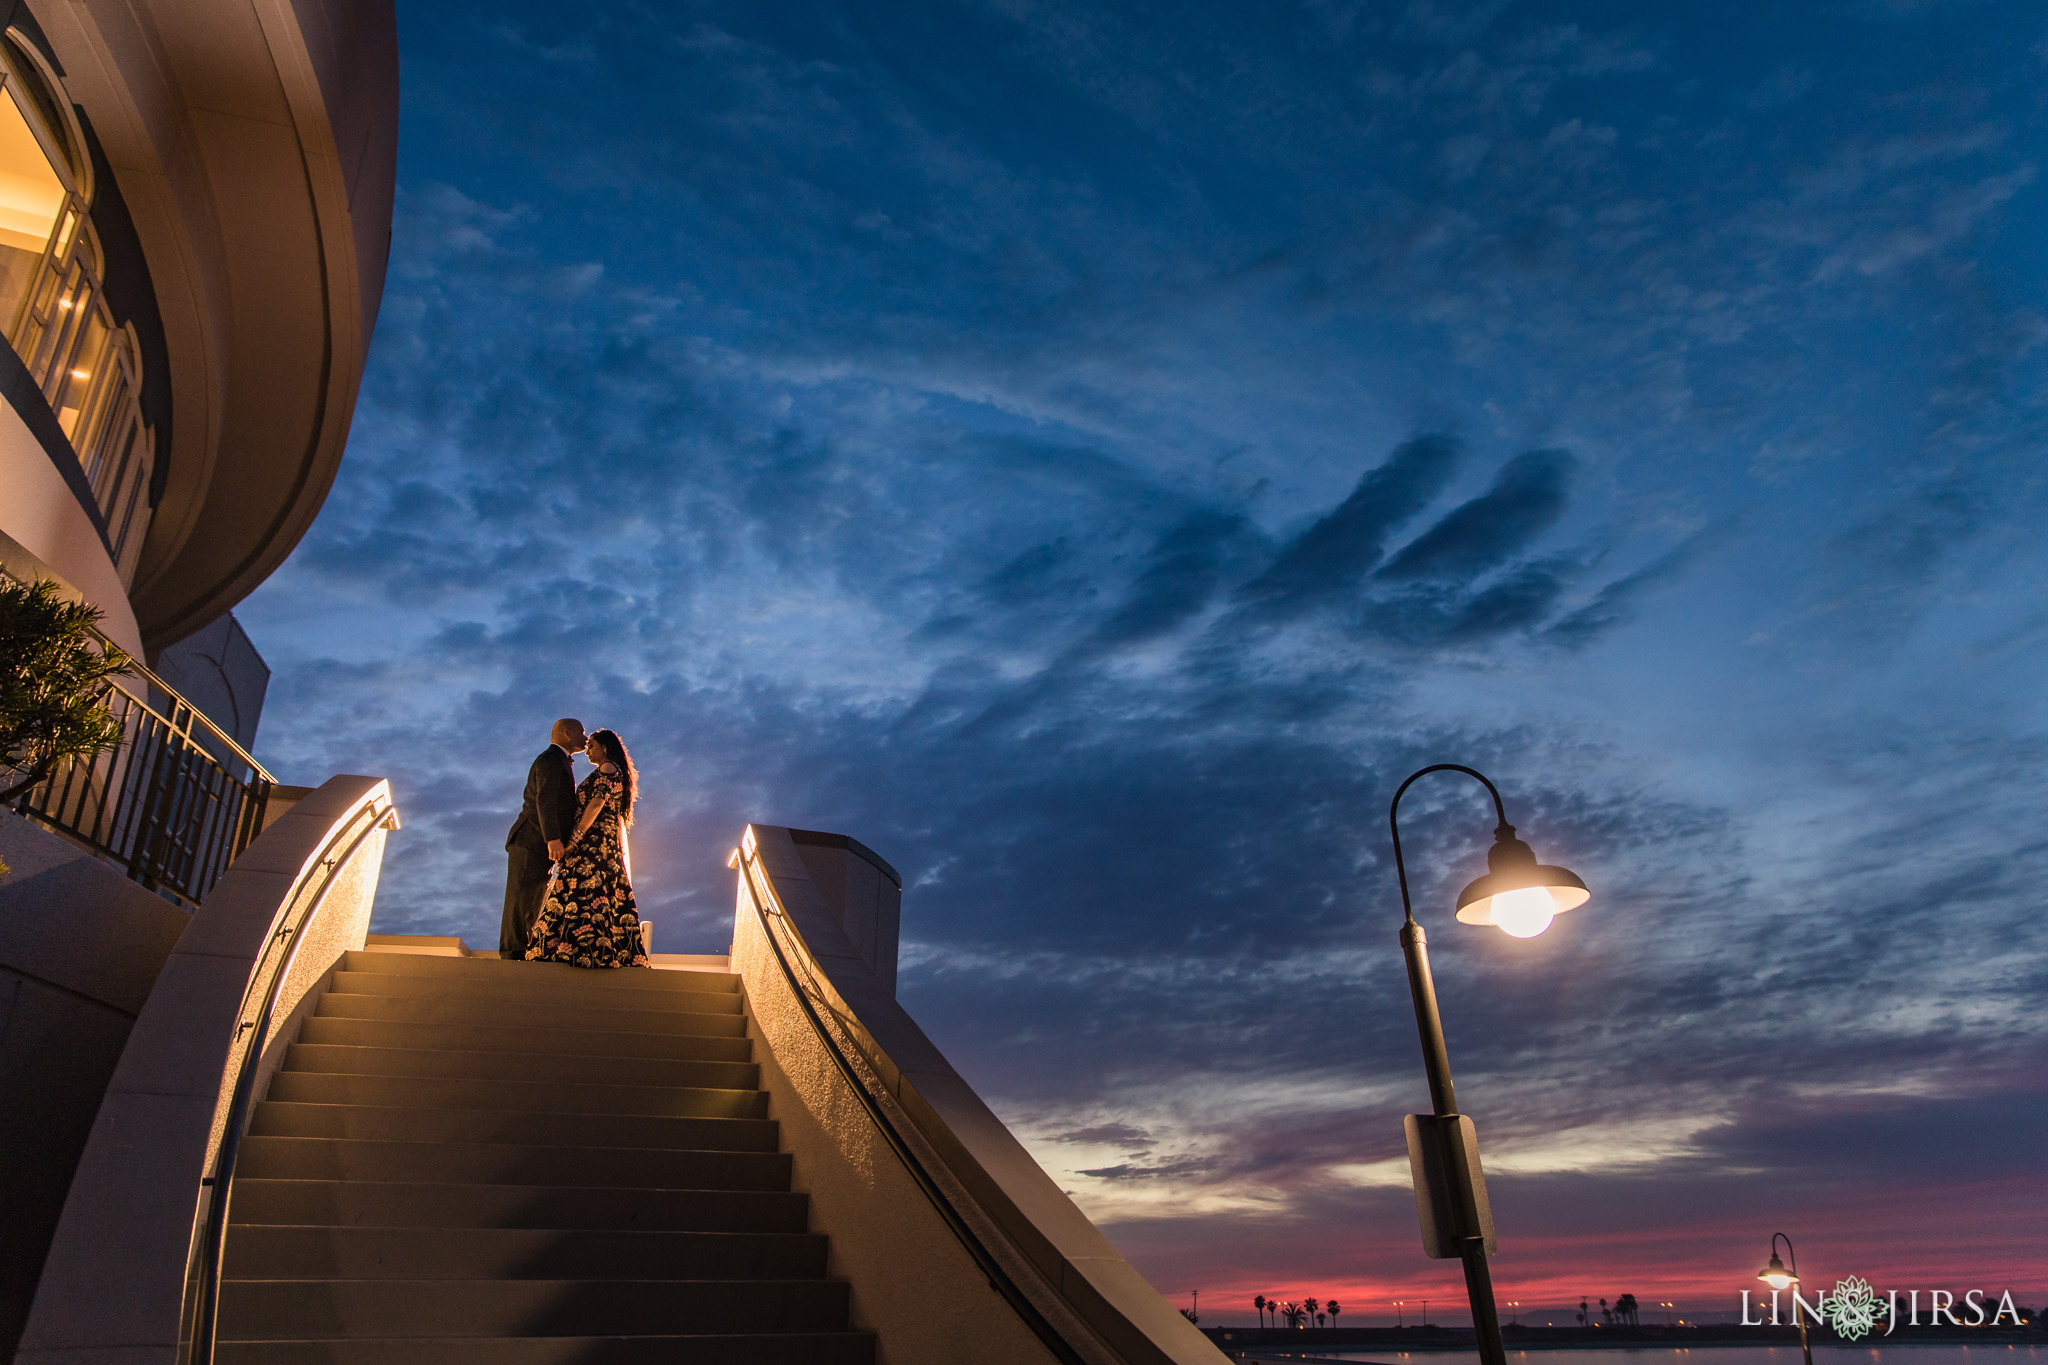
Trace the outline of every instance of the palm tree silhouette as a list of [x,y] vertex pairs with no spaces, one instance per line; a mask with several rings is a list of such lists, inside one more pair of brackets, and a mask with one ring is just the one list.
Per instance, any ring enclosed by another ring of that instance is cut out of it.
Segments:
[[1336,1301],[1332,1300],[1326,1304],[1326,1310],[1331,1321],[1332,1326],[1336,1326],[1336,1320],[1341,1310],[1340,1304]]
[[1313,1317],[1319,1314],[1321,1306],[1319,1300],[1311,1297],[1304,1300],[1302,1306],[1308,1316]]
[[1259,1324],[1262,1329],[1266,1324],[1265,1311],[1268,1302],[1263,1293],[1255,1296],[1254,1302],[1259,1318]]

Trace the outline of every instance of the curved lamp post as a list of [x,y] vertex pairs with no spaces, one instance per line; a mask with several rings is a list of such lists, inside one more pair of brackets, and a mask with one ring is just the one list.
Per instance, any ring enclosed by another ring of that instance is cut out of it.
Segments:
[[[1770,1259],[1766,1266],[1758,1272],[1757,1278],[1767,1284],[1776,1292],[1801,1283],[1796,1268],[1796,1252],[1789,1236],[1776,1232],[1772,1238]],[[1799,1333],[1805,1365],[1813,1365],[1806,1325],[1795,1293],[1792,1311]],[[1792,1259],[1789,1272],[1777,1253],[1777,1242],[1782,1239],[1785,1243],[1786,1255]]]
[[1497,820],[1487,873],[1464,887],[1457,900],[1456,917],[1461,923],[1496,926],[1514,937],[1530,938],[1544,931],[1556,916],[1586,903],[1590,894],[1581,878],[1564,868],[1541,864],[1507,821],[1499,791],[1483,774],[1460,764],[1434,764],[1416,771],[1399,786],[1390,805],[1389,820],[1404,911],[1402,940],[1434,1114],[1408,1116],[1405,1123],[1426,1256],[1462,1260],[1482,1365],[1505,1365],[1505,1354],[1487,1262],[1496,1247],[1473,1123],[1458,1112],[1428,956],[1426,934],[1413,915],[1398,827],[1398,808],[1402,795],[1422,776],[1445,771],[1462,773],[1479,781],[1492,797]]

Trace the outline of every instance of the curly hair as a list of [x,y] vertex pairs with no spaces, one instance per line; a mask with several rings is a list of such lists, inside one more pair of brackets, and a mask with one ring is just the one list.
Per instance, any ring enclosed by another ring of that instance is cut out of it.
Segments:
[[614,764],[619,770],[622,785],[620,808],[621,829],[631,828],[637,796],[637,771],[623,742],[615,732],[609,729],[601,729],[588,735],[587,746],[594,749],[601,747],[605,753],[600,761]]

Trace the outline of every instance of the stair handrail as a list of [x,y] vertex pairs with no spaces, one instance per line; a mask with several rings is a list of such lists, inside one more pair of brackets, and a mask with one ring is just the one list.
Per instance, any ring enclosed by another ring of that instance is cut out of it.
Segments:
[[[308,928],[314,923],[328,895],[363,844],[382,830],[398,828],[398,816],[394,803],[364,805],[356,818],[333,834],[317,855],[321,878],[309,898],[302,889],[288,900],[281,918],[288,920],[291,906],[303,899],[305,906],[296,924],[282,924],[273,932],[265,953],[283,939],[285,946],[263,986],[261,1002],[254,1019],[240,1020],[234,1033],[252,1035],[234,1071],[233,1086],[212,1174],[201,1179],[207,1210],[200,1237],[196,1238],[188,1277],[195,1282],[191,1312],[189,1365],[214,1365],[217,1343],[219,1298],[223,1266],[225,1234],[240,1146],[279,992],[291,972]],[[255,994],[259,979],[252,976],[243,1005]],[[346,838],[348,847],[338,854],[332,850]]]
[[[12,808],[125,868],[133,880],[188,907],[201,903],[225,868],[262,831],[276,778],[234,737],[131,653],[125,673],[102,681],[100,694],[118,723],[122,738],[112,749],[64,759],[50,774],[9,802]],[[0,563],[0,577],[25,586],[36,581]],[[91,633],[102,651],[119,645],[95,625]]]
[[743,845],[736,852],[748,898],[783,975],[843,1080],[858,1098],[868,1116],[929,1203],[995,1289],[1062,1365],[1090,1365],[1026,1294],[1000,1258],[994,1255],[908,1142],[820,1014],[821,1006],[845,1027],[847,1022],[814,980],[801,980],[773,925],[778,919],[814,972],[808,947],[786,912],[752,850]]

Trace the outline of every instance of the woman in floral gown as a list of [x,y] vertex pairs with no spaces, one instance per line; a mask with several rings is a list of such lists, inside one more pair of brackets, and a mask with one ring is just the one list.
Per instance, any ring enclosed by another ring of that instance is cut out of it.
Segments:
[[606,728],[588,736],[588,755],[597,766],[579,787],[579,816],[576,828],[555,869],[544,902],[531,931],[526,959],[565,962],[588,968],[648,967],[642,943],[640,924],[624,858],[623,832],[631,825],[638,775],[619,736]]

